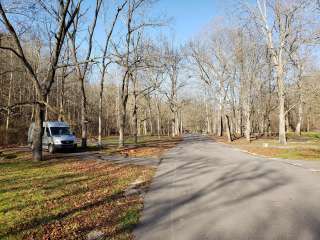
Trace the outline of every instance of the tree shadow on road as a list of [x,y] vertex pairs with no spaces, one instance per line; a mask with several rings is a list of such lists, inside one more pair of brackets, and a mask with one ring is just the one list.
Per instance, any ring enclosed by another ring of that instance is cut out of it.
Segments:
[[[273,201],[270,193],[281,194],[281,188],[290,185],[292,182],[290,175],[283,173],[280,168],[276,168],[269,162],[265,160],[251,158],[250,160],[246,159],[246,155],[242,155],[240,162],[232,161],[226,161],[217,157],[213,156],[211,160],[206,157],[200,156],[192,161],[178,161],[174,163],[176,167],[169,167],[169,163],[166,170],[157,175],[149,193],[150,199],[147,198],[144,210],[144,216],[137,229],[138,237],[140,232],[145,232],[154,231],[155,228],[162,229],[168,229],[172,223],[176,223],[182,227],[186,221],[185,227],[189,227],[188,223],[194,222],[196,226],[190,226],[198,229],[197,230],[198,235],[193,236],[193,239],[201,238],[202,234],[213,228],[217,225],[221,226],[225,220],[234,218],[234,222],[241,224],[241,215],[247,216],[245,207],[250,212],[250,204],[257,204],[252,210],[253,216],[261,220],[252,223],[252,228],[257,229],[255,234],[259,233],[262,239],[269,239],[275,236],[268,235],[272,230],[273,218],[278,222],[281,216],[278,212],[273,212],[274,207],[270,207],[270,211],[262,214],[264,215],[259,217],[259,212],[254,213],[254,208],[259,209],[268,208],[268,204]],[[308,209],[303,209],[299,208],[304,217],[298,217],[294,213],[289,227],[299,224],[299,228],[294,228],[294,233],[298,235],[302,231],[305,226],[315,239],[320,239],[320,219]],[[222,234],[219,239],[231,239]],[[312,220],[312,224],[307,225],[305,224]],[[169,193],[165,197],[161,193]],[[168,156],[167,162],[170,162],[170,156]],[[199,138],[200,142],[205,140]],[[211,164],[213,160],[216,164]],[[307,212],[311,213],[306,215]]]

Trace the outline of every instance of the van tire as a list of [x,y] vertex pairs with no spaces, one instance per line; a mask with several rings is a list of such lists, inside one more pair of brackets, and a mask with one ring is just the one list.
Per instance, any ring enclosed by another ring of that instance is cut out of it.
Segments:
[[49,153],[53,154],[55,152],[55,148],[53,144],[49,144],[48,147],[48,149]]

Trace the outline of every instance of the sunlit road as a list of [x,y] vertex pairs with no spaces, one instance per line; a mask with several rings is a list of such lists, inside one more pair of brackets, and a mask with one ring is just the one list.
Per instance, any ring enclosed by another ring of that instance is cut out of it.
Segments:
[[184,240],[191,239],[233,239],[251,239],[255,240],[266,239],[297,239],[301,240],[320,239],[320,173],[279,161],[255,157],[209,140],[199,136],[187,136],[183,142],[163,156],[161,163],[158,168],[156,176],[145,199],[145,206],[141,222],[135,230],[134,233],[137,240],[170,239]]

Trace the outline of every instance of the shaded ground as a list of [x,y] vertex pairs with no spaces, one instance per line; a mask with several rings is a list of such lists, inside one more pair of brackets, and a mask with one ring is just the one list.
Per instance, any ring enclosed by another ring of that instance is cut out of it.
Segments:
[[1,170],[0,177],[1,188],[0,193],[0,239],[86,239],[87,234],[93,230],[99,230],[109,237],[117,239],[122,238],[130,238],[131,226],[137,222],[142,204],[142,199],[139,195],[125,196],[124,192],[131,182],[139,178],[143,181],[143,185],[149,185],[154,169],[147,167],[129,165],[124,166],[93,160],[86,160],[68,159],[70,160],[49,161],[41,163],[35,163],[28,161],[1,161],[0,166]]
[[191,239],[279,239],[283,240],[288,239],[320,240],[320,209],[318,201],[320,197],[320,190],[319,186],[320,176],[318,172],[313,172],[301,167],[290,165],[284,162],[257,157],[241,152],[203,137],[193,136],[187,136],[185,141],[164,155],[153,182],[145,199],[145,205],[142,220],[134,232],[137,240],[178,239],[186,240]]
[[[72,156],[80,156],[91,155],[99,153],[110,156],[137,157],[158,157],[166,151],[166,150],[171,148],[181,141],[181,138],[179,137],[174,138],[166,136],[162,136],[159,139],[158,136],[143,136],[139,137],[139,143],[134,145],[132,137],[126,137],[126,146],[120,149],[118,147],[118,136],[112,136],[103,138],[103,148],[98,147],[96,139],[90,139],[88,142],[88,148],[83,149],[79,147],[74,151],[61,151],[54,154],[50,154],[44,149],[44,159],[46,160],[69,157]],[[0,146],[0,160],[3,158],[9,158],[11,159],[16,158],[22,155],[31,158],[31,153],[30,148],[26,146],[16,146],[10,147]]]
[[303,160],[320,160],[320,133],[310,132],[312,133],[302,133],[302,136],[296,136],[292,133],[288,134],[288,145],[279,145],[277,137],[261,137],[253,140],[249,143],[243,138],[235,140],[231,143],[228,143],[225,137],[220,138],[218,137],[213,137],[214,140],[225,143],[229,144],[238,148],[243,149],[249,152],[269,157],[288,159]]
[[[131,230],[138,221],[143,203],[141,192],[145,191],[151,180],[159,160],[159,155],[167,149],[174,146],[179,140],[166,138],[162,141],[154,138],[148,138],[133,150],[110,148],[105,151],[80,151],[76,153],[59,153],[51,155],[45,152],[45,162],[32,162],[29,148],[15,148],[3,149],[0,158],[0,239],[87,239],[87,235],[96,231],[108,239],[132,239]],[[112,156],[108,155],[111,149],[113,149]],[[130,152],[126,154],[120,152],[126,150]]]

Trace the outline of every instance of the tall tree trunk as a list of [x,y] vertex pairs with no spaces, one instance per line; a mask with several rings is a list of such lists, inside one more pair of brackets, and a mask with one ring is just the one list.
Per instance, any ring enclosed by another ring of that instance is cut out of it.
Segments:
[[224,132],[223,125],[223,112],[222,97],[220,97],[219,102],[219,111],[218,116],[219,114],[218,121],[219,121],[218,125],[219,123],[218,128],[218,136],[222,137],[223,135],[223,130]]
[[43,129],[43,125],[45,114],[45,108],[43,105],[37,104],[35,107],[35,120],[32,138],[32,151],[33,159],[37,161],[41,161],[43,160],[42,151],[42,143]]
[[232,138],[230,128],[230,123],[229,116],[227,115],[225,115],[226,125],[226,130],[228,141],[228,142],[232,142]]
[[[213,132],[216,136],[217,134],[217,117],[216,113],[215,115],[216,111],[214,106],[212,117],[211,115],[211,117],[212,121],[211,119],[212,123],[212,134]],[[215,104],[213,105],[215,106]]]
[[210,134],[212,133],[211,120],[210,122],[211,118],[210,120],[210,115],[208,106],[207,99],[205,99],[205,107],[206,117],[207,133]]
[[222,115],[220,115],[218,120],[219,122],[219,126],[218,130],[219,130],[218,136],[222,137],[223,135],[223,130],[224,132],[223,125],[223,119]]
[[145,109],[145,111],[144,114],[145,112],[144,116],[145,118],[143,124],[144,135],[145,137],[148,133],[147,126],[147,113]]
[[250,109],[250,101],[251,100],[247,99],[245,101],[245,106],[244,108],[245,112],[244,116],[245,114],[245,136],[247,141],[250,142],[251,140],[251,126]]
[[287,143],[286,138],[286,122],[285,118],[284,101],[284,97],[280,97],[279,102],[279,143],[281,144],[285,144]]
[[182,110],[180,110],[180,135],[184,134],[183,133],[183,117]]
[[120,120],[119,127],[119,148],[124,147],[124,138],[126,123],[126,111],[128,96],[129,80],[129,76],[127,75],[125,75],[123,80],[122,85],[120,96],[120,109],[119,113],[120,115],[119,122]]
[[175,136],[176,136],[180,135],[180,131],[179,126],[180,124],[178,111],[176,111],[175,114]]
[[[173,116],[171,120],[171,131],[172,137],[175,137],[175,117]],[[174,116],[174,113],[173,114]]]
[[239,117],[239,133],[240,137],[243,137],[243,109],[240,101],[239,106],[240,104]]
[[134,100],[133,117],[133,123],[134,127],[133,125],[134,142],[136,145],[138,142],[138,125],[137,110],[138,110],[137,103],[137,96],[134,92]]
[[267,135],[270,136],[272,135],[271,122],[270,117],[268,117],[267,126]]
[[102,108],[103,100],[102,102],[103,98],[103,90],[100,90],[104,88],[102,87],[100,88],[99,100],[98,117],[98,144],[101,149],[102,145]]
[[285,109],[284,97],[280,92],[279,103],[279,143],[281,144],[285,144],[287,143],[286,138],[286,126]]
[[141,121],[139,117],[137,121],[138,121],[137,131],[137,135],[140,136],[141,136]]
[[100,82],[99,98],[98,115],[98,143],[99,147],[102,147],[102,123],[103,105],[103,101],[104,83],[104,79],[106,71],[106,67],[104,64],[103,67]]
[[299,97],[298,113],[298,119],[297,124],[295,130],[296,135],[299,135],[300,137],[301,133],[301,128],[303,116],[303,103],[301,98],[301,94]]
[[269,113],[265,113],[263,117],[264,118],[263,123],[264,121],[263,135],[265,136],[269,136],[270,132],[270,126],[271,128],[270,124],[270,120]]
[[282,64],[281,59],[278,61],[277,72],[278,94],[279,94],[279,143],[281,144],[285,144],[287,143],[286,136],[286,121],[285,116],[286,118],[285,107],[285,91],[283,75],[283,68]]
[[[48,121],[48,107],[46,104],[45,109],[45,114],[44,121]],[[46,102],[48,105],[49,101],[49,97],[47,94],[46,98]]]
[[62,73],[61,82],[60,94],[59,109],[59,114],[58,119],[59,121],[63,121],[64,119],[64,98],[65,98],[64,94],[64,90],[65,78]]
[[159,140],[160,138],[161,132],[160,134],[161,129],[161,125],[160,110],[160,106],[158,102],[158,100],[156,104],[157,110],[157,133]]
[[[11,104],[12,93],[13,81],[13,70],[12,68],[10,74],[9,86],[8,99],[7,106],[10,106]],[[9,141],[9,133],[10,117],[10,113],[11,113],[10,109],[7,110],[6,121],[6,142],[8,145]],[[10,55],[11,59],[11,67],[13,68],[13,66],[12,51]]]
[[120,112],[120,116],[119,121],[120,119],[119,130],[119,148],[124,147],[124,135],[126,120],[126,115],[125,111],[126,111],[124,104],[125,103],[121,103],[120,106],[121,107]]
[[151,102],[151,98],[152,97],[148,96],[148,108],[149,120],[150,134],[152,137],[153,133],[153,124],[152,113]]
[[87,146],[87,128],[86,111],[86,97],[84,83],[84,79],[82,79],[81,82],[81,146],[82,148],[86,148]]
[[288,112],[285,116],[286,128],[286,133],[290,132],[291,128],[290,130],[289,116],[289,114]]

